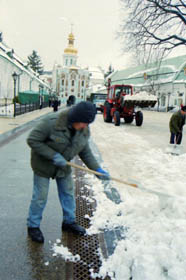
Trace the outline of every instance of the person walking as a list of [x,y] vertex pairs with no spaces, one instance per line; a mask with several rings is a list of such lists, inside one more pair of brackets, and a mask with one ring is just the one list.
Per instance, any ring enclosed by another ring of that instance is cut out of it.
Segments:
[[67,100],[67,107],[70,106],[75,105],[76,99],[77,98],[73,95],[70,95],[68,99]]
[[55,112],[59,111],[58,110],[59,103],[58,98],[55,98],[54,102],[53,103],[53,111]]
[[170,144],[181,144],[182,139],[182,135],[183,127],[185,123],[186,107],[186,106],[182,106],[180,110],[177,112],[173,113],[173,114],[170,119],[169,126],[171,135],[170,138]]
[[52,105],[52,100],[50,96],[48,100],[49,104],[49,107],[53,106]]
[[41,94],[39,97],[39,109],[42,109],[43,105],[43,96]]
[[27,142],[31,149],[31,164],[33,171],[33,192],[27,220],[28,234],[32,241],[43,243],[44,241],[44,237],[40,229],[40,224],[42,219],[42,215],[47,201],[49,186],[49,182],[51,178],[56,180],[59,199],[61,206],[63,215],[62,226],[62,230],[72,232],[77,235],[84,235],[86,232],[84,228],[76,223],[75,218],[75,210],[74,183],[71,174],[71,167],[67,165],[67,161],[71,161],[77,154],[88,168],[99,172],[103,174],[102,176],[96,176],[102,180],[109,180],[109,173],[103,170],[95,158],[89,146],[89,142],[88,142],[90,135],[89,124],[93,122],[96,115],[96,111],[94,106],[91,102],[83,101],[74,106],[63,110],[59,113],[53,113],[46,117],[32,130],[27,139]]

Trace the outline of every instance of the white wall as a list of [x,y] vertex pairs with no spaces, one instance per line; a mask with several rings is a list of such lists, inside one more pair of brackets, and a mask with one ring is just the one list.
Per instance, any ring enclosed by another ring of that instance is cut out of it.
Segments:
[[17,78],[16,85],[16,95],[18,95],[18,90],[21,91],[30,90],[30,86],[33,91],[39,91],[39,84],[43,82],[41,81],[35,77],[32,73],[30,74],[22,67],[20,67],[5,57],[1,55],[0,56],[0,99],[2,99],[6,98],[10,100],[12,100],[14,96],[14,82],[12,76],[13,72],[15,72],[20,76]]

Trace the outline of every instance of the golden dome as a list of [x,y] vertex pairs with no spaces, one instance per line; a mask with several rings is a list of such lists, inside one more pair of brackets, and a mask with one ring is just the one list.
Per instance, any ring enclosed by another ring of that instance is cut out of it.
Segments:
[[75,40],[73,33],[70,33],[68,38],[70,39],[68,40]]
[[70,54],[77,55],[78,52],[77,49],[74,48],[74,41],[75,39],[73,34],[72,31],[69,35],[68,40],[69,41],[68,46],[69,47],[65,48],[64,53],[66,54]]
[[77,54],[78,53],[77,49],[76,49],[72,46],[73,47],[67,46],[69,47],[65,48],[64,53],[67,54]]

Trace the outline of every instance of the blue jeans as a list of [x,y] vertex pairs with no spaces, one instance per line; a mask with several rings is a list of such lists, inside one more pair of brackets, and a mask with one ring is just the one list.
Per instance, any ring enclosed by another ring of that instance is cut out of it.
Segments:
[[[47,202],[49,188],[49,184],[50,180],[49,178],[40,177],[34,173],[33,183],[33,192],[27,220],[27,226],[30,227],[40,227],[40,224],[42,219],[42,215]],[[57,187],[58,189],[58,195],[62,209],[63,217],[63,221],[67,223],[71,223],[75,221],[75,207],[76,209],[74,194],[74,184],[71,175],[69,175],[63,178],[56,178]]]

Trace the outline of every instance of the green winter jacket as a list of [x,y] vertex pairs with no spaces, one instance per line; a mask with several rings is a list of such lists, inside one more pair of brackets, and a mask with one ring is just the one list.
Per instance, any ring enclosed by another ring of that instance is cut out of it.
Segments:
[[183,127],[183,126],[185,123],[185,116],[182,115],[180,109],[178,112],[174,113],[171,117],[169,124],[170,132],[176,134],[182,131]]
[[59,153],[63,155],[66,160],[69,161],[73,159],[77,154],[89,169],[95,170],[100,167],[92,153],[88,141],[90,136],[90,132],[88,127],[80,131],[76,131],[75,135],[72,138],[70,131],[68,127],[67,117],[69,109],[66,109],[59,113],[55,113],[51,114],[45,118],[32,130],[27,139],[27,143],[31,148],[31,165],[34,172],[39,176],[49,178],[64,177],[71,173],[71,166],[58,167],[53,164],[53,157],[55,153]]

